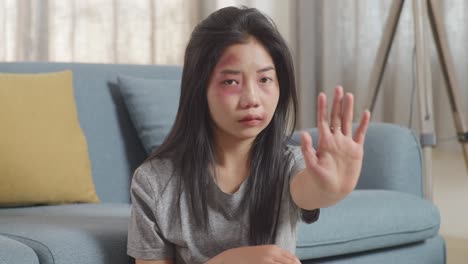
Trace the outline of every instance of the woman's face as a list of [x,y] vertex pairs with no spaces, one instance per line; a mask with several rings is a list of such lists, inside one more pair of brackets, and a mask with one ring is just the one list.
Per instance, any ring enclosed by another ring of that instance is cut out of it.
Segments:
[[230,46],[226,49],[212,73],[207,92],[207,96],[210,115],[214,125],[214,133],[218,140],[228,137],[240,140],[253,139],[269,124],[274,114],[279,98],[279,86],[273,61],[266,49],[254,38],[250,38],[248,42],[243,44],[235,44]]

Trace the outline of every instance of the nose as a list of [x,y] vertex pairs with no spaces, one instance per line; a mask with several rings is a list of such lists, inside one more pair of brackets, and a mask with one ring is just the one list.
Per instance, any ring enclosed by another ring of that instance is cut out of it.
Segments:
[[259,106],[259,101],[257,87],[255,82],[247,82],[245,86],[243,87],[241,96],[240,101],[240,107],[243,109],[250,108],[254,107],[254,108]]

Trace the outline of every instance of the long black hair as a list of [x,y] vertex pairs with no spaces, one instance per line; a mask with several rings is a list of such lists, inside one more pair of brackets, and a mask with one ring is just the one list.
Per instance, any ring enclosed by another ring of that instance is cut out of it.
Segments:
[[274,243],[284,184],[288,184],[287,177],[290,170],[291,155],[287,150],[287,143],[296,124],[297,101],[293,63],[290,50],[272,20],[254,8],[225,7],[215,12],[199,23],[192,33],[186,49],[181,84],[181,96],[175,123],[162,145],[153,152],[148,159],[159,158],[169,158],[180,177],[179,190],[185,192],[189,200],[196,225],[206,229],[208,215],[206,190],[212,175],[209,168],[214,164],[214,140],[207,98],[207,90],[211,75],[221,56],[229,45],[245,43],[252,37],[261,43],[272,58],[278,79],[280,92],[279,101],[271,122],[254,140],[250,153],[250,175],[247,180],[245,194],[241,204],[249,208],[250,231],[249,240],[252,245],[268,244]]

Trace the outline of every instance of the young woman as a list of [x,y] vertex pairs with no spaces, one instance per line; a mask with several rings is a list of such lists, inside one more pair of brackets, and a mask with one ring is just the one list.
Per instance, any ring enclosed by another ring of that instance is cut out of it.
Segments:
[[313,149],[311,136],[303,132],[301,149],[287,145],[294,127],[297,102],[293,65],[290,51],[271,20],[255,9],[228,7],[217,11],[204,20],[194,29],[186,50],[182,77],[180,102],[175,124],[164,142],[135,172],[131,186],[132,212],[128,236],[128,254],[136,259],[136,263],[300,263],[295,255],[296,223],[301,219],[310,223],[317,220],[320,208],[331,206],[341,200],[355,188],[361,170],[364,138],[371,114],[366,111],[354,136],[352,136],[353,98],[351,94],[344,95],[342,87],[336,87],[330,121],[327,112],[327,99],[323,93],[318,96],[318,120],[319,140],[317,149]]

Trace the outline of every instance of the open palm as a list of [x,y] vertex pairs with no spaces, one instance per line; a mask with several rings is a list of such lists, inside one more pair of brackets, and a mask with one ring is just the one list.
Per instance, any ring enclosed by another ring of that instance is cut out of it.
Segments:
[[306,171],[310,174],[321,193],[329,197],[334,200],[340,200],[354,189],[357,183],[361,171],[363,156],[363,146],[366,133],[370,118],[370,112],[366,110],[353,137],[352,127],[354,98],[352,94],[348,93],[344,96],[342,87],[336,87],[334,97],[330,122],[327,111],[327,99],[325,94],[321,93],[318,97],[317,118],[319,135],[317,149],[314,149],[310,135],[304,131],[302,134],[302,143],[301,147],[306,165]]

